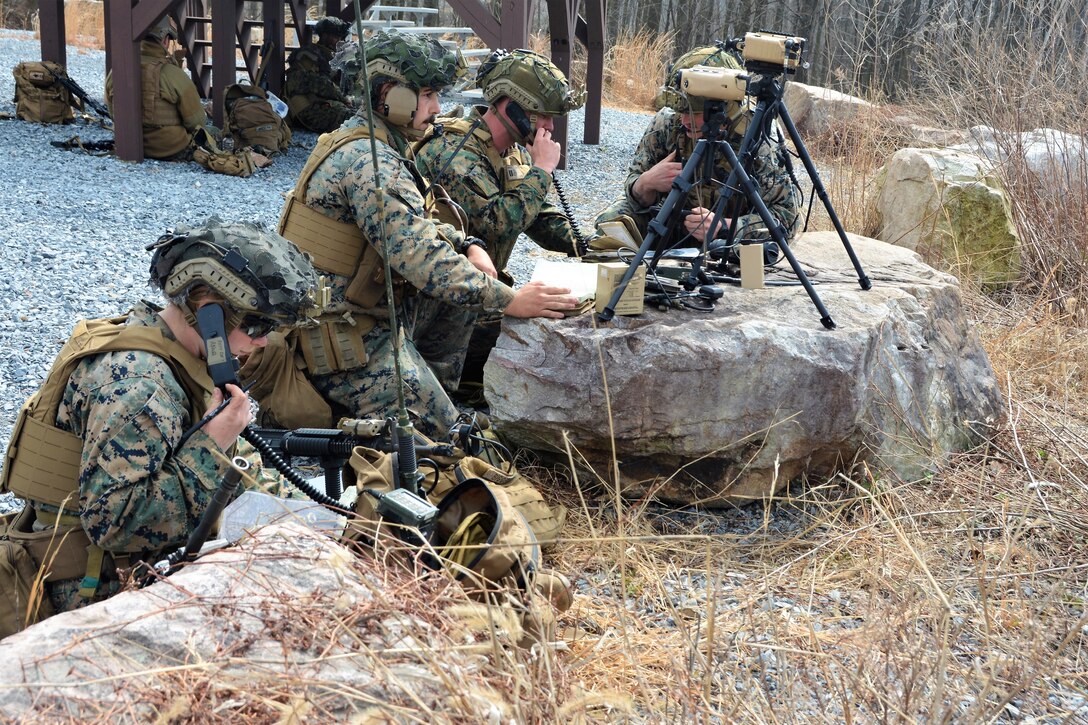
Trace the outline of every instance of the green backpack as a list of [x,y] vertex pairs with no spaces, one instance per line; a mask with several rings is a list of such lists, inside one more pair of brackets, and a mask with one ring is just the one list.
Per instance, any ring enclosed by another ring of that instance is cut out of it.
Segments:
[[16,114],[18,119],[45,124],[63,124],[73,119],[72,100],[70,92],[56,79],[67,76],[65,69],[58,64],[47,61],[26,61],[18,64],[12,71],[15,81],[15,94]]

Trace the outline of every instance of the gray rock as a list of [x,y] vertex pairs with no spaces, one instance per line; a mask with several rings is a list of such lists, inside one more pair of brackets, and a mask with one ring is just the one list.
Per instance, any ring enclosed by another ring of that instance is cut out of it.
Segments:
[[358,556],[305,526],[289,523],[265,528],[239,547],[216,552],[145,589],[123,592],[104,602],[55,616],[1,642],[0,719],[6,722],[82,721],[124,711],[127,720],[151,722],[163,707],[196,708],[206,687],[222,693],[220,717],[258,707],[261,688],[289,688],[291,706],[320,702],[309,715],[324,722],[344,722],[365,712],[431,712],[455,705],[469,720],[486,721],[490,712],[508,712],[508,702],[478,674],[479,658],[467,653],[429,623],[381,594],[391,574],[383,564]]
[[805,473],[828,474],[860,459],[909,480],[933,469],[945,456],[970,444],[974,427],[998,422],[1004,409],[989,359],[964,316],[957,280],[926,265],[911,251],[853,235],[852,244],[873,282],[871,291],[861,291],[839,239],[832,233],[804,234],[794,246],[839,329],[825,331],[809,298],[800,287],[769,287],[755,291],[729,287],[714,313],[653,311],[598,326],[592,314],[563,320],[508,320],[485,369],[485,389],[498,430],[519,445],[550,451],[565,461],[564,435],[601,477],[610,478],[613,440],[626,495],[652,495],[671,503],[715,505],[764,496]]

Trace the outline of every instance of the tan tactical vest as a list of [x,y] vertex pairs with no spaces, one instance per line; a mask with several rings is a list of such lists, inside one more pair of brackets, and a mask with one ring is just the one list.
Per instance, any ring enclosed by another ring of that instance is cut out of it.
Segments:
[[[204,363],[175,341],[167,339],[157,327],[126,325],[127,317],[80,321],[58,355],[43,386],[25,402],[16,420],[0,477],[0,492],[11,492],[29,502],[19,518],[24,524],[13,524],[10,537],[17,538],[16,528],[26,531],[20,538],[38,566],[49,568],[44,581],[58,581],[85,575],[81,593],[86,599],[94,595],[103,571],[112,571],[118,564],[101,549],[91,543],[82,528],[78,516],[80,467],[83,445],[83,438],[55,426],[57,412],[70,377],[79,361],[86,357],[106,352],[138,350],[157,354],[168,363],[189,398],[191,420],[200,420],[205,406],[205,398],[214,388]],[[42,534],[30,534],[30,524],[35,512],[38,519],[56,527]],[[60,510],[57,514],[35,511],[30,502],[45,503]]]
[[163,66],[174,63],[172,57],[152,57],[142,56],[141,61],[142,108],[142,124],[147,127],[183,126],[183,121],[176,106],[165,101],[161,96],[160,83]]
[[78,492],[79,473],[83,444],[81,437],[55,426],[56,415],[70,376],[81,358],[106,352],[135,350],[150,352],[166,360],[189,397],[193,420],[199,420],[203,413],[205,398],[214,388],[204,363],[175,341],[167,339],[157,327],[126,325],[127,316],[109,319],[83,320],[77,323],[69,340],[62,348],[43,386],[26,401],[17,418],[0,477],[0,492],[10,491],[23,498],[59,507],[73,491]]
[[[524,179],[532,165],[531,160],[526,158],[519,147],[515,145],[503,155],[498,150],[492,142],[489,130],[482,124],[473,129],[474,121],[470,118],[459,118],[451,120],[442,119],[442,127],[445,134],[464,136],[472,130],[472,135],[480,140],[495,177],[504,181],[505,188],[512,188]],[[439,190],[435,212],[436,216],[440,221],[450,224],[463,231],[467,228],[467,220],[464,216],[464,211],[447,196],[445,190],[437,183],[441,180],[434,179],[434,188]],[[436,136],[429,135],[413,146],[413,151],[417,156],[420,149]],[[448,159],[439,158],[439,169]]]

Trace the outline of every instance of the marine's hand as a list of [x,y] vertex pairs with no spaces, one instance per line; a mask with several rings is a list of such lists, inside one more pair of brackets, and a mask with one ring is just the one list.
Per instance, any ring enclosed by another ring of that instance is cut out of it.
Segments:
[[[236,442],[243,429],[252,421],[252,414],[247,395],[239,386],[227,383],[226,387],[230,400],[225,408],[218,414],[206,423],[203,429],[214,440],[221,450],[226,451]],[[217,388],[213,393],[213,399],[206,413],[210,411],[223,401],[223,393]]]
[[721,229],[723,225],[728,227],[729,220],[723,218],[711,233],[709,227],[714,215],[711,210],[701,207],[695,207],[691,211],[684,219],[684,224],[687,231],[693,237],[702,243],[707,239],[714,239],[717,235],[717,231]]
[[552,139],[551,131],[540,126],[537,130],[532,144],[528,148],[534,165],[551,174],[557,168],[561,153],[561,145]]
[[564,316],[562,311],[573,309],[577,306],[577,300],[569,294],[570,290],[566,288],[549,286],[542,282],[530,282],[516,291],[514,298],[504,311],[506,315],[519,318],[545,317],[554,318],[560,318]]
[[476,268],[492,278],[497,278],[498,274],[493,262],[488,254],[484,249],[474,243],[468,247],[464,253],[466,257]]
[[635,197],[645,205],[651,205],[656,199],[658,194],[668,192],[675,177],[679,175],[682,170],[682,164],[674,160],[677,152],[675,150],[666,157],[642,173],[633,184],[632,191]]

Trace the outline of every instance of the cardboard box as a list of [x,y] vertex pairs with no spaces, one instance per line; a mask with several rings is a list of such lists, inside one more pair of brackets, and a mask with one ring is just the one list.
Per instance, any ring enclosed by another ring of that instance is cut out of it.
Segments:
[[[604,310],[629,267],[629,263],[619,262],[598,263],[597,282],[595,309],[599,313]],[[640,265],[629,282],[614,310],[615,314],[622,315],[637,315],[643,313],[646,273],[646,267]]]

